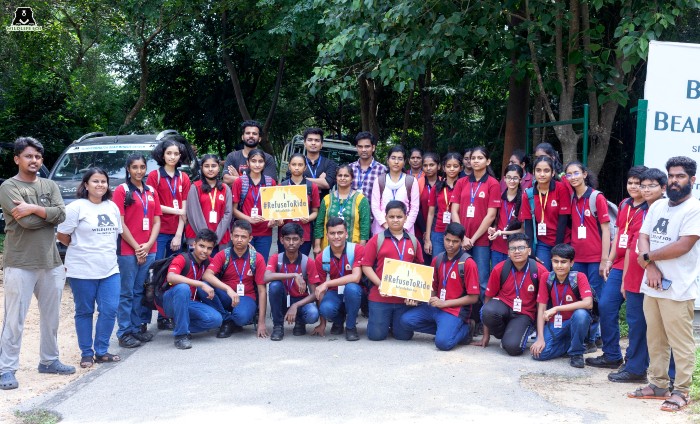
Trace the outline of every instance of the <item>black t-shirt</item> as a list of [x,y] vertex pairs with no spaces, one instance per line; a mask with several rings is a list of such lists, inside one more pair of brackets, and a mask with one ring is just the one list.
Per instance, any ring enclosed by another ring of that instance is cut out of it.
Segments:
[[[224,175],[229,174],[228,170],[228,166],[233,166],[238,171],[239,175],[246,173],[248,169],[247,158],[243,154],[243,150],[238,150],[228,154],[225,160],[224,171]],[[268,176],[276,181],[278,180],[276,164],[274,157],[264,151],[265,159],[265,167],[262,174]]]
[[[334,187],[336,180],[336,176],[338,165],[336,162],[323,156],[321,156],[315,161],[311,161],[307,158],[305,158],[307,165],[304,174],[305,178],[318,178],[322,173],[326,174],[325,179],[331,189]],[[319,187],[319,195],[322,200],[331,190],[320,189]],[[287,170],[286,179],[290,179],[291,175],[289,170]]]

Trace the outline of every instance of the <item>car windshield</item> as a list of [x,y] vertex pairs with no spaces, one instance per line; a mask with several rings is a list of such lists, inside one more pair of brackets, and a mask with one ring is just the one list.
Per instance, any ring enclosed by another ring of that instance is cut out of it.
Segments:
[[[352,150],[330,149],[324,145],[321,150],[320,154],[325,157],[329,158],[336,162],[338,165],[347,164],[357,161],[358,159],[356,151]],[[294,145],[294,153],[300,153],[304,154],[305,149],[303,144],[304,143],[300,142]]]
[[106,150],[102,151],[97,151],[67,152],[56,166],[53,179],[57,181],[81,180],[84,173],[88,169],[92,167],[100,167],[106,171],[111,180],[118,180],[123,181],[125,178],[125,166],[126,158],[133,153],[138,153],[144,155],[147,159],[147,164],[148,172],[158,168],[157,163],[151,157],[151,150],[117,150],[111,151]]

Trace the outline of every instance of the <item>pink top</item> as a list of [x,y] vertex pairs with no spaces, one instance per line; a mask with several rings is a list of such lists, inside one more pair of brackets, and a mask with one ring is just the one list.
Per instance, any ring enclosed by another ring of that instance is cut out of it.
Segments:
[[393,182],[389,174],[387,174],[384,192],[380,194],[379,180],[375,179],[371,196],[371,208],[374,219],[372,226],[372,235],[384,230],[382,226],[386,221],[385,206],[392,200],[398,200],[403,202],[407,208],[407,219],[404,227],[409,233],[414,234],[414,225],[419,212],[420,198],[420,193],[418,181],[414,180],[411,189],[410,200],[406,189],[405,174],[402,174],[398,183]]

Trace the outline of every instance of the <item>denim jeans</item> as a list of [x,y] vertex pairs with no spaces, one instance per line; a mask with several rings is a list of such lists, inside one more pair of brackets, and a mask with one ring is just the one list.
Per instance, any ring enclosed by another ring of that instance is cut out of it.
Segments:
[[551,272],[552,271],[551,256],[551,250],[553,246],[548,245],[538,240],[535,253],[536,257],[540,259],[547,270]]
[[264,258],[265,262],[267,263],[270,253],[272,242],[272,236],[254,236],[249,244],[252,244],[256,251],[261,254]]
[[[629,327],[628,334],[629,344],[625,354],[626,360],[624,370],[639,375],[645,375],[649,364],[649,355],[647,345],[646,332],[647,328],[643,308],[644,294],[626,291],[626,319]],[[608,283],[611,281],[609,277]],[[605,331],[603,334],[605,338]]]
[[320,315],[329,321],[342,325],[345,320],[347,328],[355,328],[362,297],[362,289],[357,283],[349,283],[345,285],[344,294],[339,295],[337,291],[328,290],[320,303],[319,309]]
[[[590,286],[594,291],[599,301],[599,305],[605,282],[599,273],[600,262],[585,263],[579,262],[573,262],[572,270],[584,273],[587,276]],[[600,336],[601,329],[600,328],[600,322],[592,322],[587,341],[591,343],[595,342],[596,338]],[[619,292],[619,286],[618,288],[618,294]]]
[[387,339],[390,328],[395,339],[400,340],[410,340],[413,336],[413,331],[406,328],[401,324],[401,316],[411,308],[403,303],[388,303],[369,301],[369,315],[367,327],[367,335],[369,340],[378,341]]
[[[299,252],[309,256],[311,251],[312,246],[312,242],[310,241],[305,241],[299,248]],[[285,250],[283,244],[278,240],[277,242],[278,252],[284,252]]]
[[257,304],[254,298],[247,296],[239,296],[239,303],[234,309],[232,306],[232,300],[224,290],[214,288],[215,295],[213,299],[207,299],[206,294],[202,291],[204,290],[197,288],[198,297],[202,303],[212,307],[221,314],[223,321],[230,321],[239,326],[244,326],[251,323],[257,309]]
[[534,359],[542,361],[560,357],[566,353],[570,356],[583,355],[585,351],[585,342],[591,319],[590,313],[587,310],[581,309],[575,310],[569,320],[563,322],[561,329],[554,328],[554,322],[545,323],[544,332],[545,347],[540,354],[539,357]]
[[[284,323],[284,318],[287,311],[286,300],[287,291],[284,285],[281,281],[273,281],[269,283],[269,300],[274,326],[282,326]],[[305,324],[313,324],[319,320],[319,312],[315,302],[311,302],[298,308],[297,313],[296,320],[300,320]],[[303,299],[303,297],[291,297],[290,304],[293,304]]]
[[432,246],[432,256],[433,258],[437,256],[441,253],[445,251],[444,244],[444,232],[438,232],[432,231],[430,235],[430,239]]
[[162,233],[157,236],[156,243],[157,244],[156,259],[154,260],[159,260],[170,256],[175,253],[178,253],[182,251],[182,247],[177,251],[173,251],[170,247],[171,242],[174,238],[175,234],[162,234]]
[[534,327],[533,321],[526,315],[514,312],[511,308],[499,299],[492,299],[484,305],[481,310],[482,323],[489,329],[491,335],[501,340],[501,347],[511,356],[517,356],[522,354],[526,348],[527,340]]
[[[602,348],[604,356],[607,360],[614,361],[618,361],[623,359],[620,344],[619,313],[621,306],[625,300],[621,294],[620,289],[622,282],[622,270],[616,269],[612,269],[602,289],[598,294],[599,298],[599,303],[600,327],[603,345]],[[632,337],[630,333],[630,344],[632,344]]]
[[176,337],[206,331],[220,327],[222,323],[222,318],[220,313],[213,308],[200,302],[191,300],[190,285],[180,283],[173,286],[163,294],[163,307],[164,311],[168,317],[173,318],[174,324],[173,335]]
[[494,267],[498,264],[508,259],[508,255],[503,253],[492,250],[491,253],[491,261],[492,267]]
[[400,322],[405,329],[422,333],[431,334],[435,335],[435,345],[439,350],[446,351],[450,350],[469,335],[469,328],[462,319],[442,310],[424,303],[407,311],[401,317]]
[[[110,338],[114,328],[119,301],[120,285],[120,276],[118,272],[102,279],[81,279],[70,277],[69,281],[73,294],[75,309],[75,325],[79,348],[83,357],[102,356],[108,352]],[[98,314],[94,330],[94,345],[93,342],[93,319],[95,307],[97,303]]]
[[474,246],[467,252],[470,253],[477,266],[480,290],[480,299],[483,300],[491,269],[490,265],[491,251],[489,246]]
[[121,285],[117,315],[118,327],[117,336],[121,337],[126,334],[138,332],[141,324],[150,322],[152,312],[141,304],[144,290],[143,284],[147,275],[149,266],[155,261],[155,253],[148,255],[144,264],[138,265],[136,255],[119,255],[117,259],[119,267],[121,280]]

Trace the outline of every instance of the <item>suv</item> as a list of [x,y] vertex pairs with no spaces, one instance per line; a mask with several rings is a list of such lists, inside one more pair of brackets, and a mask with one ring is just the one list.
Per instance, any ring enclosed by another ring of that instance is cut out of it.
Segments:
[[[323,156],[333,160],[338,164],[343,164],[355,162],[358,158],[356,149],[354,145],[347,141],[331,139],[324,139],[322,148],[320,154]],[[285,180],[290,157],[295,153],[305,154],[305,149],[303,137],[300,134],[293,137],[292,141],[286,144],[283,150],[279,168],[279,181]]]

